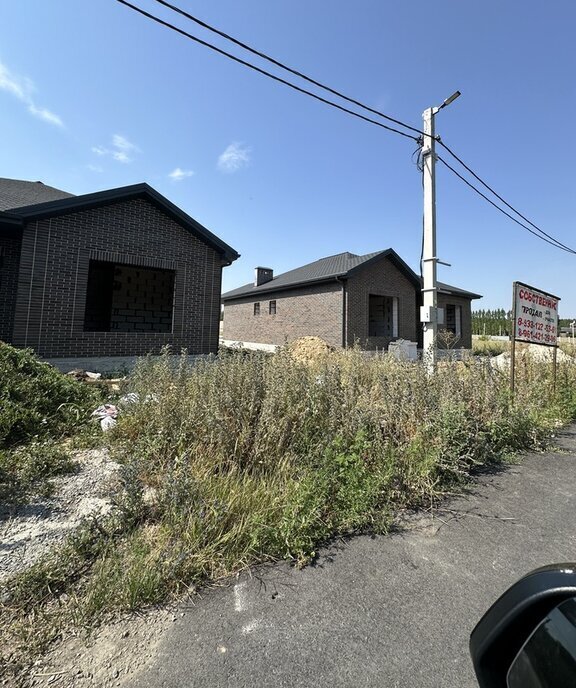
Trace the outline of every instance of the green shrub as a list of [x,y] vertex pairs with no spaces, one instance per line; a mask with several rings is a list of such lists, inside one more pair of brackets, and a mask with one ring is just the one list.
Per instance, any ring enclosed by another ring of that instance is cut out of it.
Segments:
[[49,440],[33,441],[25,445],[15,448],[0,450],[0,503],[4,505],[14,505],[24,502],[31,496],[50,496],[53,486],[51,478],[72,471],[74,466],[69,453],[60,446]]
[[33,437],[46,437],[71,433],[76,427],[84,423],[98,398],[97,392],[66,376],[48,364],[40,361],[31,350],[19,350],[0,341],[0,448],[22,443]]

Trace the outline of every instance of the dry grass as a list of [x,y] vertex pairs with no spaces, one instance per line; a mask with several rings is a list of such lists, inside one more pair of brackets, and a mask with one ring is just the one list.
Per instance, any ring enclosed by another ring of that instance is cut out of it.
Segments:
[[123,464],[124,491],[116,496],[120,514],[112,521],[88,526],[61,552],[10,582],[2,611],[7,623],[2,644],[13,649],[3,660],[14,668],[26,660],[26,649],[42,650],[65,626],[90,624],[117,610],[134,609],[165,600],[260,561],[287,558],[301,564],[311,560],[321,542],[338,533],[386,531],[395,509],[427,503],[466,480],[476,467],[505,460],[511,452],[542,446],[551,431],[576,415],[576,366],[567,364],[560,366],[556,396],[551,396],[551,365],[525,362],[518,369],[516,403],[510,401],[508,376],[491,367],[486,359],[443,363],[431,378],[422,366],[385,357],[364,358],[359,351],[329,352],[314,361],[299,362],[285,350],[273,356],[242,352],[190,366],[184,357],[175,368],[168,357],[156,362],[143,361],[130,381],[140,399],[121,418],[112,438],[114,457]]

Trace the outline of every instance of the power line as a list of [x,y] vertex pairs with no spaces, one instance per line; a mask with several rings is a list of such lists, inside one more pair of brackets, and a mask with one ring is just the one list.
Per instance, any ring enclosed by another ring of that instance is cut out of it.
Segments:
[[532,227],[543,235],[561,247],[571,252],[575,252],[571,248],[562,243],[546,232],[539,227],[511,205],[465,163],[444,143],[438,138],[437,142],[463,167],[478,181],[497,198],[512,211],[526,222]]
[[394,128],[342,106],[294,84],[263,69],[229,53],[208,42],[203,40],[156,16],[132,4],[126,0],[116,0],[120,3],[155,22],[168,28],[203,46],[207,47],[216,52],[238,63],[289,87],[296,91],[309,96],[332,107],[384,129],[410,139],[417,141],[416,137]]
[[549,239],[539,234],[523,223],[518,220],[505,210],[499,206],[464,177],[440,156],[436,155],[437,159],[441,162],[461,180],[479,195],[514,222],[541,240],[569,253],[576,255],[576,251],[562,244],[553,238]]
[[[361,114],[318,95],[234,55],[208,42],[203,40],[125,0],[117,1],[149,19],[174,31],[193,41],[294,90],[325,104],[376,126],[413,140],[422,145],[423,138],[430,135],[401,121],[389,116],[315,80],[221,31],[165,0],[155,0],[160,4],[178,13],[202,27],[230,41],[253,54],[330,93],[365,110],[418,134],[418,138]],[[478,189],[439,156],[438,159],[466,184],[503,214],[538,238],[555,247],[576,255],[575,250],[564,244],[540,228],[512,206],[467,165],[437,136],[436,141],[461,165],[478,181],[507,207],[537,231],[535,231],[503,209]]]
[[220,36],[255,55],[308,82],[348,102],[418,134],[422,136],[427,136],[424,132],[384,113],[368,106],[359,101],[344,94],[322,83],[254,48],[243,42],[203,21],[180,8],[164,0],[154,0],[159,4],[168,8],[194,22],[198,25]]

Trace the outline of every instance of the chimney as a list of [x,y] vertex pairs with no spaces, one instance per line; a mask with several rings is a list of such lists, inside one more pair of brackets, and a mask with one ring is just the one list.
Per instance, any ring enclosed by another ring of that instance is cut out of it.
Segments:
[[256,287],[266,283],[273,279],[273,271],[271,268],[261,267],[255,267],[255,275],[254,286]]

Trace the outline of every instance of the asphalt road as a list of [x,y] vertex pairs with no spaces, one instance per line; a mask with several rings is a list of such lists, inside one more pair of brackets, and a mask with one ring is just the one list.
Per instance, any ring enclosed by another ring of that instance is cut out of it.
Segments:
[[468,635],[484,611],[510,584],[533,568],[550,563],[576,560],[576,424],[559,433],[558,445],[563,451],[528,455],[522,462],[500,473],[482,476],[468,496],[451,501],[433,515],[410,518],[405,528],[387,537],[355,537],[324,552],[318,564],[300,571],[283,564],[262,569],[232,581],[229,586],[208,591],[176,621],[161,641],[155,661],[127,685],[150,687],[231,687],[289,686],[459,688],[477,686],[468,653]]

